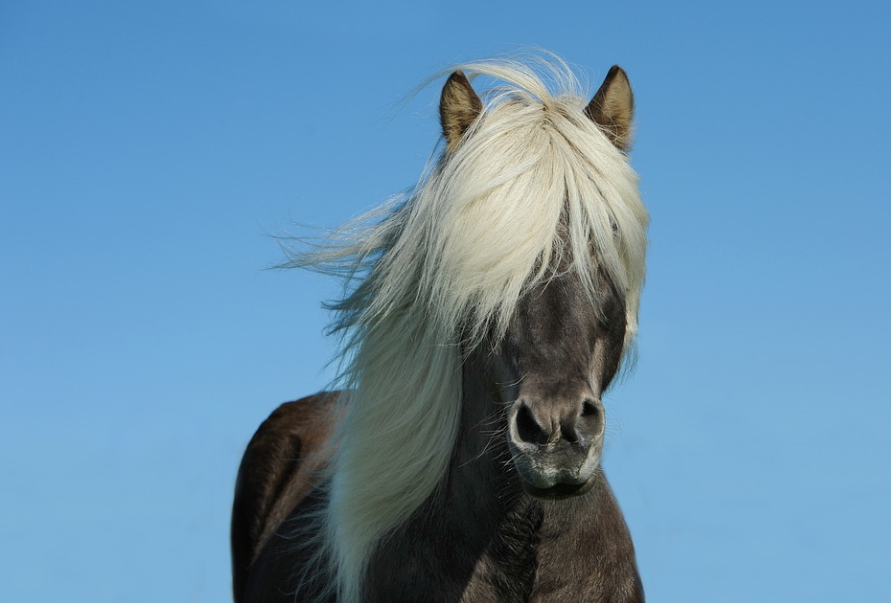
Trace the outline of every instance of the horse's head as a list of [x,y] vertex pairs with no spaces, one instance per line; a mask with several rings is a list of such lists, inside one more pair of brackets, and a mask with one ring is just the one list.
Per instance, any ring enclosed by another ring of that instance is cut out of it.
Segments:
[[[555,242],[560,251],[553,254],[544,274],[533,275],[514,305],[511,318],[479,347],[489,385],[504,408],[505,433],[514,468],[525,491],[541,499],[560,499],[584,494],[592,488],[597,475],[604,441],[605,415],[602,397],[619,370],[630,326],[625,290],[605,268],[594,244],[583,245],[583,262],[573,256],[580,247],[569,239],[566,214],[560,218]],[[617,149],[624,152],[628,148],[633,103],[630,85],[622,69],[614,67],[584,112]],[[444,87],[441,104],[441,120],[449,152],[457,150],[483,110],[481,102],[462,73],[455,72]],[[613,237],[622,236],[612,223]],[[588,267],[590,279],[578,267]],[[636,315],[636,299],[632,311]]]

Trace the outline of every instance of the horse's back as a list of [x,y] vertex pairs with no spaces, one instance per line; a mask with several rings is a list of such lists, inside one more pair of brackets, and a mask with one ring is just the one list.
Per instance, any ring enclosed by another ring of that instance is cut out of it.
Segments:
[[231,531],[233,586],[236,603],[242,602],[251,567],[272,535],[293,510],[319,483],[321,467],[327,459],[324,446],[331,433],[331,407],[338,393],[320,393],[296,401],[282,404],[262,423],[247,446],[238,473],[234,498]]

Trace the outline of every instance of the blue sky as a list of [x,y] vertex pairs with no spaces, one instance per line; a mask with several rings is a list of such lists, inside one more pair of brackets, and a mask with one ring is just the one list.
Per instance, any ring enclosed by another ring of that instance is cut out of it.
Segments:
[[644,292],[637,369],[606,401],[610,425],[605,464],[632,531],[649,600],[672,603],[891,599],[887,575],[891,562],[891,409],[889,403],[891,152],[890,10],[879,3],[560,2],[557,10],[538,2],[262,3],[228,2],[40,2],[0,5],[0,502],[0,599],[7,601],[229,601],[228,520],[236,463],[253,430],[276,404],[323,388],[333,344],[321,335],[327,318],[318,304],[338,292],[337,284],[314,274],[265,270],[282,259],[272,235],[294,230],[293,222],[332,227],[415,182],[436,142],[439,82],[404,100],[426,77],[457,63],[540,46],[580,67],[594,90],[613,62],[627,69],[636,93],[639,132],[633,158],[652,217],[648,281]]

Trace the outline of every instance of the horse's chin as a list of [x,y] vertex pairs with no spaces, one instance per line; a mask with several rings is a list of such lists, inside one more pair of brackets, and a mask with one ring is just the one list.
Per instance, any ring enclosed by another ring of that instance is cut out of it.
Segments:
[[555,501],[564,500],[584,495],[592,489],[596,481],[597,472],[595,471],[587,480],[581,483],[557,483],[548,487],[537,487],[521,477],[520,481],[525,492],[531,496],[540,500]]

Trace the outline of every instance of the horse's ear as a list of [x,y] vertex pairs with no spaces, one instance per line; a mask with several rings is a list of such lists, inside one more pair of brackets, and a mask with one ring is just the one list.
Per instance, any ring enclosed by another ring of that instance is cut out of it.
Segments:
[[584,111],[607,135],[611,139],[615,146],[624,151],[630,149],[634,102],[630,83],[626,74],[618,65],[614,65],[608,73],[603,83]]
[[449,151],[455,150],[462,136],[482,111],[482,103],[462,71],[454,71],[443,87],[440,104],[440,119],[443,132],[447,142],[447,147]]

